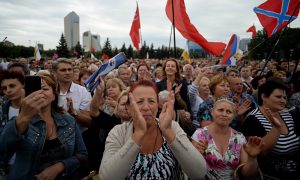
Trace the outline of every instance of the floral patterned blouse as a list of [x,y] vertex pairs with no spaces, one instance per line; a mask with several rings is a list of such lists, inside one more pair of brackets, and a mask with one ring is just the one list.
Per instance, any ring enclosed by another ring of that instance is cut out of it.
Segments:
[[233,175],[234,171],[239,164],[240,160],[240,155],[242,147],[246,142],[246,140],[243,134],[234,130],[235,129],[231,129],[231,134],[229,139],[227,152],[223,155],[219,152],[218,148],[214,142],[214,141],[207,128],[207,127],[202,128],[196,130],[192,137],[192,139],[197,140],[195,141],[203,140],[207,140],[208,142],[208,147],[205,151],[204,156],[208,165],[208,172],[206,176],[206,179],[233,179]]

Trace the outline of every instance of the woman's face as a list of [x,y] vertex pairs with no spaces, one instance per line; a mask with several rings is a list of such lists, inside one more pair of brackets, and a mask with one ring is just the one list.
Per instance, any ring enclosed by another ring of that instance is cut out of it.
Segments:
[[224,101],[216,104],[212,110],[212,112],[213,122],[219,125],[225,126],[229,126],[232,121],[232,120],[234,116],[234,109],[233,105],[228,102]]
[[88,79],[89,75],[90,74],[85,74],[81,77],[80,81],[80,85],[84,86],[85,88],[85,86],[84,82]]
[[45,80],[41,79],[41,90],[43,90],[43,94],[47,97],[45,99],[46,103],[45,101],[45,106],[50,105],[51,105],[51,104],[55,99],[55,95],[51,87],[51,86],[48,85]]
[[108,86],[107,87],[107,96],[112,98],[116,100],[120,94],[121,93],[121,89],[119,88],[118,84],[114,83],[112,83]]
[[262,93],[263,105],[264,105],[268,108],[269,108],[273,111],[279,111],[284,109],[285,107],[287,98],[286,93],[284,90],[279,89],[275,89],[270,95],[271,96],[267,97],[263,94]]
[[158,111],[158,102],[157,95],[154,89],[150,87],[140,86],[139,86],[135,88],[132,93],[138,106],[140,111],[145,119],[147,123],[153,123],[153,121],[156,117],[156,115]]
[[121,97],[117,106],[117,113],[120,118],[124,121],[126,121],[130,119],[131,118],[126,106],[127,106],[128,97],[129,96],[125,95]]
[[221,97],[222,96],[227,96],[230,91],[229,83],[226,81],[222,81],[222,82],[216,85],[214,92],[214,96],[217,98]]
[[22,90],[24,87],[18,79],[4,79],[1,84],[1,87],[4,94],[8,99],[14,101],[12,100],[17,100],[21,98],[22,96]]
[[138,75],[139,79],[142,79],[145,75],[148,70],[146,66],[140,66],[138,71]]
[[199,86],[199,90],[200,94],[209,95],[210,94],[209,83],[210,83],[207,79],[203,79],[202,81],[201,79]]
[[175,75],[177,71],[176,64],[174,61],[168,61],[166,64],[165,71],[166,75]]
[[259,80],[258,82],[258,86],[259,88],[262,84],[266,83],[266,78],[263,78]]

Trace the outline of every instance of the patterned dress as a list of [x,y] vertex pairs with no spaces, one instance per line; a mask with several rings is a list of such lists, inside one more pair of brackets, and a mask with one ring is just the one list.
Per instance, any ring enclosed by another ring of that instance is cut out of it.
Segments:
[[228,148],[224,156],[219,151],[212,137],[209,133],[207,127],[202,128],[204,129],[197,129],[191,138],[197,141],[202,140],[207,140],[208,142],[208,147],[205,151],[204,156],[208,165],[208,172],[206,176],[206,179],[214,180],[215,179],[233,179],[233,173],[236,168],[239,164],[240,160],[240,155],[242,147],[246,142],[246,140],[242,133],[238,132],[233,129],[231,129],[231,133],[228,144]]
[[126,178],[128,180],[146,179],[148,180],[152,179],[159,180],[157,179],[171,180],[175,180],[180,179],[181,175],[179,165],[177,161],[167,144],[167,140],[166,142],[165,138],[162,147],[157,152],[150,154],[143,154],[139,153],[133,165],[132,166],[130,171]]

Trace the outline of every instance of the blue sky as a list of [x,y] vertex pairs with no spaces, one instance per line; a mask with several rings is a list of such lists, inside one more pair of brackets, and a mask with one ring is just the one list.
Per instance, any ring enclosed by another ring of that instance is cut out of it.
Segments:
[[[124,43],[128,46],[131,42],[129,33],[136,6],[136,1],[132,0],[38,0],[0,0],[0,40],[6,38],[17,45],[32,46],[37,42],[44,44],[45,49],[54,48],[57,46],[60,36],[64,29],[63,19],[69,12],[74,11],[80,16],[80,39],[82,44],[82,32],[89,30],[94,34],[99,34],[101,37],[101,46],[107,37],[110,38],[113,47],[120,47]],[[258,30],[262,28],[253,10],[254,7],[264,2],[263,0],[185,0],[186,8],[191,21],[202,35],[210,41],[219,41],[227,43],[233,33],[238,34],[242,38],[250,38],[251,34],[244,31],[254,23]],[[148,44],[153,43],[155,47],[163,45],[168,45],[171,25],[165,14],[165,7],[167,0],[139,0],[139,6],[140,12],[142,37]],[[176,42],[179,47],[184,48],[185,44],[185,40],[176,30]],[[291,25],[291,27],[300,27],[300,22],[297,18]]]

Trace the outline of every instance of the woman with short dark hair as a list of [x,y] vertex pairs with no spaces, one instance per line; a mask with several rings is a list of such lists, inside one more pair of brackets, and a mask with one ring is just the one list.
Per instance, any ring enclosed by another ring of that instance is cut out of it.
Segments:
[[265,178],[284,179],[296,179],[300,177],[299,165],[300,145],[299,136],[295,132],[295,123],[293,118],[289,112],[285,108],[287,97],[286,93],[287,89],[282,80],[275,78],[267,80],[267,82],[259,87],[258,94],[258,101],[259,107],[248,114],[243,125],[242,130],[245,136],[256,136],[261,137],[266,142],[258,159],[259,166],[264,174]]

